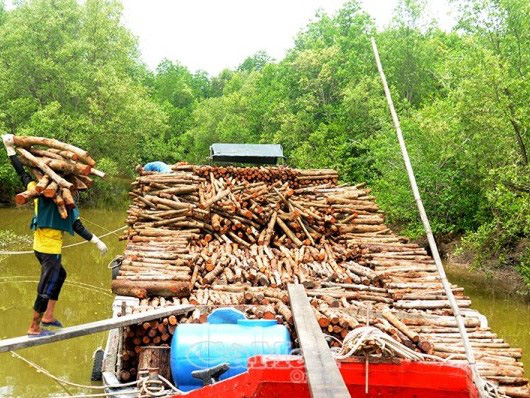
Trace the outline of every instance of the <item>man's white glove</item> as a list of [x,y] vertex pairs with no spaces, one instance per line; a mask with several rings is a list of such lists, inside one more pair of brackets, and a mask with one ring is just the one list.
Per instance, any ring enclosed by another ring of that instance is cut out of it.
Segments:
[[2,135],[2,140],[7,152],[8,156],[11,156],[16,155],[13,134],[6,134]]
[[96,235],[93,235],[92,240],[91,238],[90,242],[95,244],[99,250],[101,256],[105,255],[107,253],[108,249],[105,243],[100,240]]

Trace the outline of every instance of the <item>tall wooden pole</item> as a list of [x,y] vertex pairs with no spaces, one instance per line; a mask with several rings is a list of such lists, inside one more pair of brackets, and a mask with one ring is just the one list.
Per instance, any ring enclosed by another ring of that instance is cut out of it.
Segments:
[[457,303],[446,275],[430,225],[418,188],[414,173],[405,143],[400,124],[392,99],[391,95],[381,63],[375,39],[372,36],[371,41],[378,70],[382,81],[385,94],[392,118],[401,150],[407,173],[417,207],[421,218],[436,267],[442,282],[443,287],[454,315],[463,343],[467,360],[472,370],[473,376],[473,380],[482,398],[487,398],[489,394],[486,393],[485,384],[479,373],[473,351],[467,333],[460,310]]

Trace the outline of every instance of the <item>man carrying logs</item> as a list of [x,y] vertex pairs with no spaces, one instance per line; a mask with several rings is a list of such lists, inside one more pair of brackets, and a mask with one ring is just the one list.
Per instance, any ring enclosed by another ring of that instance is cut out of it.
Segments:
[[[79,209],[75,206],[67,208],[67,216],[61,215],[58,207],[53,199],[42,196],[38,196],[35,200],[35,214],[30,225],[34,232],[34,240],[33,249],[41,267],[41,273],[37,291],[37,297],[34,304],[34,312],[32,321],[27,333],[31,337],[37,337],[50,335],[54,332],[42,328],[42,326],[53,327],[62,327],[61,322],[54,317],[54,310],[63,284],[66,278],[66,271],[61,262],[61,255],[64,232],[78,235],[96,245],[102,256],[107,252],[107,247],[100,239],[85,228],[79,218]],[[29,190],[35,189],[37,185],[26,171],[16,154],[14,136],[10,133],[1,137],[13,167],[24,185]]]

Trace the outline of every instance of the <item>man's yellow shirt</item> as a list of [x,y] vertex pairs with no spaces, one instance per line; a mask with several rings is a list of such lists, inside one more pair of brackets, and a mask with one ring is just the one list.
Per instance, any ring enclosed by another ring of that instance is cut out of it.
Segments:
[[[33,250],[43,253],[50,254],[61,254],[62,250],[63,240],[63,231],[55,229],[49,228],[36,228],[34,232],[34,237]],[[35,216],[38,211],[38,199],[34,199],[35,212]],[[32,182],[28,184],[27,189],[31,189],[36,186],[36,182]]]

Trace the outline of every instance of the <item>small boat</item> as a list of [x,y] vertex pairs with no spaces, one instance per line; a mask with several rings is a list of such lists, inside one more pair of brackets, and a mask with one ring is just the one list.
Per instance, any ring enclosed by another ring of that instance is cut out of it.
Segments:
[[[403,360],[395,358],[368,358],[355,356],[347,359],[336,361],[340,374],[351,397],[442,398],[478,398],[479,394],[473,382],[471,370],[467,364],[439,361],[432,362]],[[255,355],[248,359],[246,370],[242,372],[230,373],[212,379],[213,384],[201,386],[199,382],[185,392],[167,396],[173,398],[185,396],[191,398],[276,398],[311,397],[311,390],[307,372],[302,355]],[[134,386],[122,387],[118,376],[120,368],[119,357],[119,330],[113,330],[109,336],[103,362],[103,381],[111,398],[130,398],[138,396]],[[139,304],[136,298],[117,296],[113,307],[115,316],[125,309],[128,313]],[[186,342],[192,344],[193,335],[183,336]],[[184,363],[185,372],[190,371]],[[332,390],[334,386],[324,386]]]
[[[364,358],[354,358],[338,363],[340,372],[352,397],[376,398],[381,397],[390,398],[394,397],[405,398],[478,398],[478,393],[472,381],[471,372],[467,365],[451,365],[440,362],[414,362],[403,360],[378,361],[374,363],[371,358],[367,371]],[[310,398],[310,392],[303,361],[300,356],[256,356],[249,359],[247,371],[236,376],[185,394],[189,398],[215,398],[219,397],[242,398]],[[171,398],[175,398],[184,396],[179,394]]]

